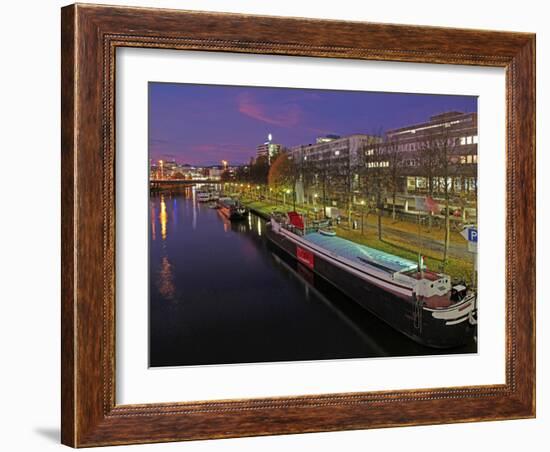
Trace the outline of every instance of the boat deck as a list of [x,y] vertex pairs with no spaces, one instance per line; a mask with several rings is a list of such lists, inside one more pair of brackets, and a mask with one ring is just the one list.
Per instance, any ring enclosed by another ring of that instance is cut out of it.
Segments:
[[410,270],[417,269],[417,263],[379,250],[355,243],[337,236],[325,236],[318,232],[313,232],[305,235],[304,239],[337,255],[363,265],[369,265],[379,270],[383,270],[392,273]]

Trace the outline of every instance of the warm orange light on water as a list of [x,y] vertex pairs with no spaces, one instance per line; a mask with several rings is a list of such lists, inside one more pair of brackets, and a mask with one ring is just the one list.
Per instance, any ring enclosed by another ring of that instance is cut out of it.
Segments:
[[164,198],[165,197],[161,195],[160,210],[160,215],[159,215],[161,226],[161,235],[163,240],[165,240],[167,236],[167,219],[166,204]]

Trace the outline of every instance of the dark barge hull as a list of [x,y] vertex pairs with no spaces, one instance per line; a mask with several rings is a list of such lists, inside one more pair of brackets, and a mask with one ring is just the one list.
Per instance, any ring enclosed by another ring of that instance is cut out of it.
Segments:
[[[392,293],[355,275],[336,265],[320,254],[312,250],[314,257],[312,264],[307,266],[367,310],[398,331],[415,341],[423,345],[435,348],[449,348],[461,346],[472,342],[475,331],[475,326],[471,325],[468,319],[453,325],[446,325],[446,320],[433,318],[431,310],[418,309],[413,297],[402,297]],[[266,231],[266,236],[270,241],[299,262],[297,249],[298,245],[284,235],[273,232],[268,224]]]

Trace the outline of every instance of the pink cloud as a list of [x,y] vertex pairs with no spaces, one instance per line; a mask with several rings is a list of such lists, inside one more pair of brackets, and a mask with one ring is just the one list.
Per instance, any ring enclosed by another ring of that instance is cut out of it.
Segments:
[[265,123],[282,127],[292,127],[299,124],[301,115],[301,110],[299,106],[295,104],[290,104],[279,106],[272,106],[268,107],[258,102],[252,94],[245,92],[238,96],[238,106],[239,112],[249,117]]

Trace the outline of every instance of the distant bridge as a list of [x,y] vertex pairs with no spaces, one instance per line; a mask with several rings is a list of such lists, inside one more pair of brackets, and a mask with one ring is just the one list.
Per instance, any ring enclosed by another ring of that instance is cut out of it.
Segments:
[[203,180],[175,179],[151,179],[149,183],[150,185],[150,189],[154,189],[173,188],[180,186],[190,186],[200,184],[219,184],[222,182],[219,180],[209,180],[211,179]]

